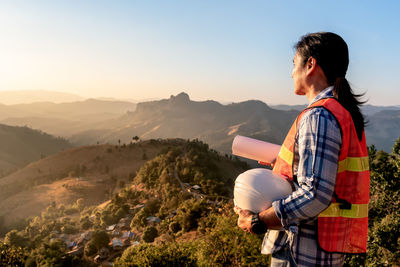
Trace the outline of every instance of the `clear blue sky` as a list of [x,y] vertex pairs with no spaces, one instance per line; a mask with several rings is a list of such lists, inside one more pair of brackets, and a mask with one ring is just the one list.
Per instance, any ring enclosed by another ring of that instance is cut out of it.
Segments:
[[350,52],[350,65],[347,77],[357,92],[365,92],[370,104],[379,105],[400,105],[399,83],[396,78],[400,75],[400,21],[398,17],[400,5],[397,1],[208,1],[117,1],[1,1],[0,6],[0,91],[42,89],[75,93],[83,96],[143,99],[150,98],[164,98],[185,90],[194,100],[212,99],[225,102],[257,99],[274,104],[306,104],[306,98],[293,95],[291,72],[294,43],[305,33],[319,31],[332,31],[341,35],[348,43]]

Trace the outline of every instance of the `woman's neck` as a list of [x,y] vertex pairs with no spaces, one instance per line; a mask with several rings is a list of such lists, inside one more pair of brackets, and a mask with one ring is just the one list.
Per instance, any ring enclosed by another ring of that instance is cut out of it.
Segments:
[[314,98],[325,89],[330,86],[329,85],[328,83],[324,81],[324,82],[315,83],[311,84],[305,94],[309,101],[311,103]]

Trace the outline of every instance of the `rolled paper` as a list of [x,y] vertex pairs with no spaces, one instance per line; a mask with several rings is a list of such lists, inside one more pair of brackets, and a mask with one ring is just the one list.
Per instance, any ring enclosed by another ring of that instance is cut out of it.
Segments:
[[256,213],[264,210],[270,207],[273,201],[283,198],[292,193],[292,188],[289,182],[284,178],[286,177],[274,173],[270,170],[262,168],[257,168],[255,169],[251,169],[239,175],[235,181],[234,192],[234,202],[239,208],[249,210]]
[[267,163],[272,163],[276,158],[280,150],[281,146],[267,142],[238,135],[233,139],[232,150],[232,154],[243,157]]

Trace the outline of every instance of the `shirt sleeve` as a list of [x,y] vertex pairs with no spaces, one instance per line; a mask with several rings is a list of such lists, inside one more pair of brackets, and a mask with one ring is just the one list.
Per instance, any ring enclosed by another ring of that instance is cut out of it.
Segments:
[[336,120],[331,113],[323,108],[314,108],[305,113],[302,118],[299,125],[297,144],[296,143],[298,154],[295,155],[295,161],[298,160],[297,177],[298,184],[295,191],[290,195],[280,200],[274,201],[272,205],[284,228],[296,233],[297,231],[297,226],[301,221],[313,219],[321,212],[328,207],[331,201],[335,186],[339,155],[341,144],[341,133],[340,128]]

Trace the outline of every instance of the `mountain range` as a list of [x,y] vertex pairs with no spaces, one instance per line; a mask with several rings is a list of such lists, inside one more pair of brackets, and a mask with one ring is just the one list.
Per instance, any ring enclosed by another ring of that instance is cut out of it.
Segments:
[[[297,113],[296,111],[281,112],[270,108],[263,102],[254,100],[224,105],[214,101],[193,102],[185,92],[164,100],[141,103],[137,104],[137,109],[133,112],[129,112],[122,116],[104,123],[104,129],[102,133],[94,133],[92,141],[109,142],[128,142],[136,135],[143,139],[158,138],[168,138],[173,137],[189,139],[197,138],[206,142],[213,148],[226,153],[230,153],[230,149],[233,138],[238,134],[244,135],[276,143],[281,143],[290,125],[289,121],[293,121]],[[78,134],[70,138],[74,142],[79,142],[79,138],[86,135]]]
[[[136,135],[143,139],[176,137],[193,139],[197,138],[206,142],[213,148],[225,153],[230,153],[233,138],[238,134],[274,143],[281,144],[289,128],[303,106],[295,106],[282,110],[270,107],[262,101],[254,100],[224,105],[214,101],[192,101],[186,93],[182,93],[164,100],[139,103],[135,112],[129,112],[117,118],[102,123],[101,128],[98,124],[98,130],[77,134],[70,137],[71,141],[75,143],[84,143],[92,140],[92,144],[96,141],[116,143],[117,141],[128,142]],[[362,109],[367,121],[366,133],[368,144],[373,144],[379,149],[390,151],[393,143],[400,135],[400,107],[395,106],[389,107],[382,107],[367,105]]]
[[[130,102],[97,100],[91,99],[77,102],[56,104],[52,103],[39,103],[12,105],[0,105],[0,122],[5,124],[22,126],[26,125],[35,129],[39,129],[53,135],[65,138],[75,145],[84,145],[100,143],[130,143],[133,137],[137,136],[144,140],[154,138],[176,138],[192,139],[197,138],[206,142],[213,148],[225,153],[230,153],[231,142],[236,134],[243,135],[279,144],[282,142],[289,128],[299,112],[303,109],[303,105],[290,106],[286,105],[270,106],[261,101],[252,100],[224,105],[212,100],[204,101],[194,101],[184,92],[166,99],[144,102],[136,104]],[[366,129],[367,142],[374,145],[379,149],[390,151],[392,145],[400,134],[400,106],[376,106],[366,105],[361,108],[368,122]]]

